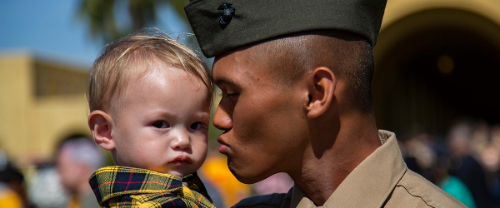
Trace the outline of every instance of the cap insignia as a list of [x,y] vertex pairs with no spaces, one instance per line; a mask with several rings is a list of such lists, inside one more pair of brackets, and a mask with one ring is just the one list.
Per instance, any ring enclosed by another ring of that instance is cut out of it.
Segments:
[[222,30],[224,30],[228,24],[229,24],[232,19],[232,17],[235,13],[235,8],[230,6],[232,6],[232,4],[228,3],[222,3],[218,8],[217,10],[222,10],[222,11],[219,16],[219,23]]

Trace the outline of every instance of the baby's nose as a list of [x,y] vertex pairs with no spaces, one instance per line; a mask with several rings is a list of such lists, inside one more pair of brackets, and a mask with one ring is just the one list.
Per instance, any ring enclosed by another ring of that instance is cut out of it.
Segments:
[[190,149],[191,147],[190,136],[188,132],[183,130],[178,130],[180,131],[175,132],[174,138],[172,142],[171,141],[172,149]]

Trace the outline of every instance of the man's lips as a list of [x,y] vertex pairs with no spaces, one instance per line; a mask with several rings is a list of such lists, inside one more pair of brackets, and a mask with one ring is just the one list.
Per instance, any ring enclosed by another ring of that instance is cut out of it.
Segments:
[[192,164],[192,160],[189,156],[185,155],[180,155],[176,157],[169,163],[180,164]]
[[219,148],[219,152],[223,154],[227,154],[228,150],[229,152],[230,146],[225,143],[222,139],[222,135],[218,137],[217,140],[221,145]]

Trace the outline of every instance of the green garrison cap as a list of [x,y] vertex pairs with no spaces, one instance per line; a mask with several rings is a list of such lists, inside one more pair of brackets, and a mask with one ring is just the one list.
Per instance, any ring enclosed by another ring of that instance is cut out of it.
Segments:
[[314,30],[330,29],[347,31],[366,37],[374,47],[380,28],[387,0],[192,0],[184,9],[192,28],[198,40],[200,46],[205,56],[210,57],[216,56],[239,47],[288,34],[299,32]]

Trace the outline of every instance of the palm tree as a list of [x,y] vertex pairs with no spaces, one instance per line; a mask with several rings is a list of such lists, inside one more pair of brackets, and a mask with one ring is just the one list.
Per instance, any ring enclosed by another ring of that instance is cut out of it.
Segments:
[[[186,17],[183,8],[188,2],[188,0],[106,0],[80,0],[79,12],[78,13],[80,18],[88,22],[89,30],[90,33],[93,38],[98,39],[102,38],[106,42],[118,39],[132,32],[147,26],[154,26],[157,21],[157,14],[156,8],[162,4],[170,4],[176,13],[183,17],[186,21]],[[122,6],[126,6],[132,23],[129,25],[123,26],[119,26],[118,22],[116,19],[115,11]]]

